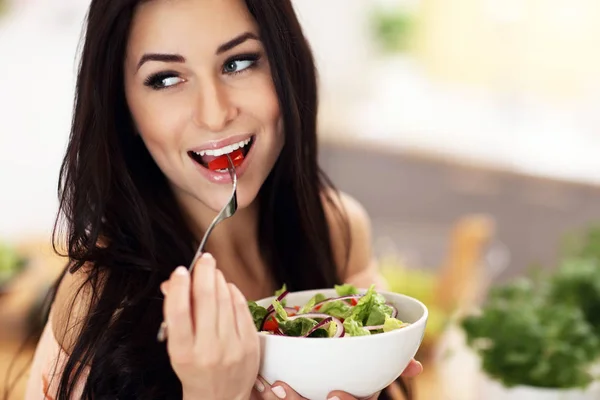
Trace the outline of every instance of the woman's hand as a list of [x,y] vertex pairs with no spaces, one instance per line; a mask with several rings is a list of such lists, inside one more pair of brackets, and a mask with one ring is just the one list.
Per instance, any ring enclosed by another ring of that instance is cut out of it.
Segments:
[[237,287],[226,282],[222,273],[216,269],[216,262],[210,254],[205,254],[197,261],[192,278],[186,268],[180,267],[175,270],[168,281],[160,286],[165,295],[164,308],[164,316],[168,329],[167,350],[174,370],[182,384],[184,399],[197,400],[247,400],[250,396],[259,369],[260,355],[260,343],[246,300]]
[[[263,379],[259,377],[256,382],[253,394],[252,400],[277,400],[281,399],[292,400],[306,400],[295,392],[295,391],[286,384],[282,382],[276,382],[271,386]],[[421,364],[413,359],[402,374],[403,377],[409,378],[418,376],[422,372],[423,368]],[[339,391],[334,391],[328,395],[328,400],[357,400],[356,398],[346,393]],[[378,399],[380,393],[376,393],[367,400],[374,400]]]

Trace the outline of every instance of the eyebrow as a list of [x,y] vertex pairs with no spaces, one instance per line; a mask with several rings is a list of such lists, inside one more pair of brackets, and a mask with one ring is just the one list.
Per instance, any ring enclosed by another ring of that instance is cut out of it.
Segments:
[[[150,53],[145,53],[138,62],[136,70],[139,70],[142,65],[148,61],[173,62],[183,63],[187,60],[182,55],[176,54]],[[232,49],[249,40],[259,40],[258,36],[251,32],[245,32],[222,44],[217,48],[216,54],[219,55]]]
[[221,54],[232,49],[249,40],[259,40],[258,36],[257,36],[251,32],[245,32],[232,39],[224,44],[220,45],[216,52],[217,55]]

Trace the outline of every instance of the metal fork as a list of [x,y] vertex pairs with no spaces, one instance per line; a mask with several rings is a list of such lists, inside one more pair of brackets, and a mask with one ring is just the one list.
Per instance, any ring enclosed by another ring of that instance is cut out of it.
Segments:
[[[234,215],[237,209],[237,177],[234,165],[229,154],[226,154],[228,165],[228,171],[232,180],[233,186],[232,193],[228,201],[218,214],[214,219],[206,231],[188,268],[191,275],[197,261],[201,256],[208,238],[215,226],[222,221]],[[167,337],[167,326],[165,320],[161,324],[159,331],[157,335],[157,340],[161,342],[165,341]]]

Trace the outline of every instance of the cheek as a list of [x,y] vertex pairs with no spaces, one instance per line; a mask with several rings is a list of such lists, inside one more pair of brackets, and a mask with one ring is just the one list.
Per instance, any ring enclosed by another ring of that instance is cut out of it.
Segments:
[[184,119],[176,107],[153,104],[147,100],[130,106],[131,112],[139,134],[152,158],[169,180],[178,181],[178,177],[182,162],[181,151],[182,151],[181,142],[182,133],[184,130]]
[[273,85],[269,83],[269,84],[265,86],[263,91],[258,93],[259,95],[253,104],[256,112],[255,115],[258,115],[266,131],[273,135],[273,139],[277,142],[274,144],[278,145],[278,142],[283,140],[283,131],[282,127],[283,125],[279,101]]
[[185,118],[180,108],[167,104],[163,101],[141,100],[131,99],[130,106],[133,118],[139,133],[146,145],[148,149],[155,158],[167,158],[172,154],[177,154],[179,151],[179,145],[183,131],[185,127]]
[[269,120],[272,124],[277,124],[281,117],[279,102],[275,89],[271,83],[269,90],[265,92],[264,101],[262,104],[265,115],[265,118]]

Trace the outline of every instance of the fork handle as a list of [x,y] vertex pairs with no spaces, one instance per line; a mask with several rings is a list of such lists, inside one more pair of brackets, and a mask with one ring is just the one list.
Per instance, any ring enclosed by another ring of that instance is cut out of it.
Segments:
[[218,215],[212,222],[206,231],[196,252],[188,268],[189,271],[192,272],[198,259],[202,256],[205,245],[208,238],[213,229],[216,224],[218,217]]

